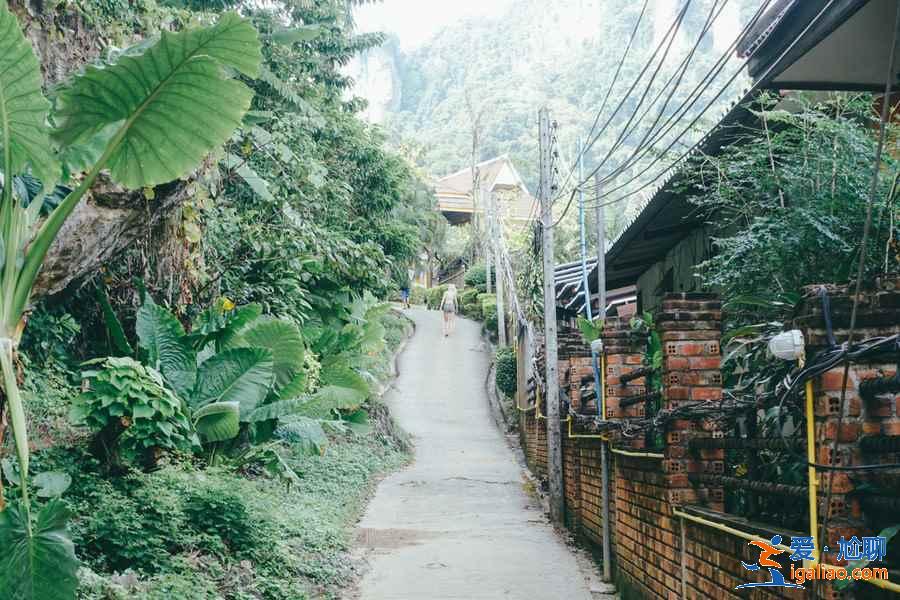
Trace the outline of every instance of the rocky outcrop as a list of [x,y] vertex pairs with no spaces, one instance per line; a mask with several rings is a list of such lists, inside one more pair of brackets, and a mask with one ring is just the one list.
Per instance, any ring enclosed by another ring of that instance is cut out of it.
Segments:
[[[143,191],[129,191],[101,176],[67,221],[49,252],[34,288],[34,298],[59,292],[78,279],[95,272],[104,264],[132,246],[181,205],[190,193],[186,182],[180,181],[157,187],[152,194],[153,200],[147,199]],[[92,29],[82,14],[61,4],[58,9],[38,2],[14,1],[10,4],[40,60],[46,86],[50,90],[92,61],[100,57],[108,43],[97,31]]]
[[34,288],[34,297],[58,293],[74,281],[94,272],[121,252],[133,247],[138,239],[146,236],[188,198],[190,187],[187,183],[179,181],[156,188],[154,198],[148,200],[142,191],[128,191],[114,184],[107,178],[102,178],[91,191],[89,197],[81,202],[66,222],[48,254]]

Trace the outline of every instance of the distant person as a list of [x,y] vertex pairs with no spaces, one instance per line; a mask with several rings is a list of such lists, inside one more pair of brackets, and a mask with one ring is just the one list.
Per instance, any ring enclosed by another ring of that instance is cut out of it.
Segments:
[[410,308],[410,289],[408,284],[407,284],[400,288],[401,301],[405,308],[408,309]]
[[445,338],[454,331],[457,311],[457,289],[454,284],[450,284],[444,294],[439,307],[443,314],[443,334]]

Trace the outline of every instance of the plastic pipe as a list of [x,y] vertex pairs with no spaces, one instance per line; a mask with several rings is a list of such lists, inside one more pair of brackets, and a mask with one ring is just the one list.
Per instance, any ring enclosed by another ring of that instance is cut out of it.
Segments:
[[[752,534],[730,527],[726,525],[684,512],[673,506],[673,516],[674,516],[710,527],[749,541],[754,541],[759,540],[761,536],[757,534]],[[779,544],[774,547],[790,552],[792,552],[788,546]]]
[[618,448],[610,447],[610,453],[631,457],[648,458],[657,458],[661,459],[665,457],[663,453],[645,452],[639,452],[623,450]]
[[809,523],[810,535],[813,540],[814,548],[812,552],[813,560],[808,562],[808,567],[819,561],[819,555],[818,546],[815,542],[817,534],[818,519],[817,512],[817,494],[818,486],[816,468],[812,465],[816,462],[815,447],[815,428],[813,383],[810,378],[805,384],[806,402],[806,423],[807,445],[808,481]]
[[[673,507],[673,516],[678,517],[713,528],[750,541],[755,541],[759,539],[759,535],[747,533],[722,524],[687,513]],[[858,580],[896,593],[900,593],[900,585],[883,579]],[[818,563],[824,568],[828,570],[834,570],[843,568],[825,563]],[[792,552],[790,547],[780,544],[775,547],[781,550]]]

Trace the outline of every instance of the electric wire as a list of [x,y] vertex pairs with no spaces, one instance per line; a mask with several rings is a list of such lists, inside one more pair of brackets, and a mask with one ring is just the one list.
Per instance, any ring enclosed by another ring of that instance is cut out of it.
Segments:
[[[731,85],[749,61],[752,56],[744,62],[739,70],[734,74],[720,91],[692,121],[678,137],[646,167],[626,182],[617,186],[602,194],[598,198],[604,198],[625,187],[643,175],[671,149],[681,137],[691,130],[710,107]],[[769,67],[766,71],[746,93],[745,97],[757,92],[768,76],[781,61],[781,60],[818,21],[837,0],[830,0],[809,23],[806,27]],[[694,153],[707,138],[708,134],[701,138],[669,165],[663,169],[654,177],[636,189],[626,193],[618,198],[602,203],[603,206],[608,206],[625,200],[637,193],[651,186],[670,170],[681,163],[684,159]]]
[[[729,0],[724,0],[720,8],[718,4],[719,0],[715,0],[702,30],[696,41],[689,52],[666,83],[660,90],[653,102],[649,105],[638,120],[638,123],[642,122],[650,111],[668,87],[669,92],[662,107],[651,125],[647,129],[644,135],[636,145],[632,154],[625,162],[631,160],[638,151],[643,148],[656,129],[675,93],[680,87],[684,76],[700,45],[726,6]],[[595,174],[604,166],[615,151],[620,147],[622,142],[633,134],[636,126],[628,132],[627,136],[620,136],[620,141],[615,144],[597,166],[594,170]],[[670,117],[674,115],[679,111],[674,111]],[[734,41],[735,45],[741,36]],[[683,107],[684,101],[679,108]],[[718,13],[715,8],[719,8]]]
[[[652,149],[654,145],[668,133],[690,110],[712,85],[714,80],[724,70],[741,39],[743,39],[756,24],[773,0],[766,0],[760,6],[748,22],[692,90],[646,143],[640,144],[628,159],[618,166],[610,173],[602,177],[600,182],[604,183],[636,163]],[[593,177],[605,165],[599,164],[589,175],[583,179],[583,184],[588,183]],[[736,76],[740,74],[748,62],[746,61],[740,65]],[[708,110],[717,97],[702,112]],[[677,143],[684,134],[675,138]],[[723,92],[732,84],[730,80]],[[637,152],[642,152],[638,157]]]
[[[581,151],[585,154],[590,151],[594,144],[605,132],[615,117],[623,107],[648,70],[656,60],[656,58],[660,51],[673,35],[673,30],[680,26],[684,16],[684,9],[681,10],[654,50],[652,54],[616,106],[614,111],[608,117],[599,131]],[[685,8],[690,4],[691,0],[687,0]]]
[[[729,0],[724,0],[720,7],[719,0],[715,0],[698,37],[688,53],[682,60],[641,115],[634,127],[630,126],[641,107],[670,49],[675,36],[671,38],[662,59],[631,116],[614,143],[588,177],[580,177],[580,183],[572,189],[565,208],[554,224],[554,228],[566,217],[571,207],[575,194],[581,189],[587,191],[585,183],[602,168],[614,153],[634,132],[638,126],[668,90],[664,103],[656,117],[631,155],[638,152],[659,123],[674,95],[680,87],[683,78],[697,50],[714,23],[722,13]],[[697,89],[709,76],[708,74],[687,98],[689,99]],[[673,114],[677,114],[684,106],[686,99]],[[740,34],[731,45],[735,47],[741,37]],[[722,57],[727,59],[731,51],[729,49]],[[671,122],[672,115],[666,122]],[[683,20],[684,13],[679,14]],[[721,57],[716,64],[722,62]],[[684,6],[687,9],[689,3]]]

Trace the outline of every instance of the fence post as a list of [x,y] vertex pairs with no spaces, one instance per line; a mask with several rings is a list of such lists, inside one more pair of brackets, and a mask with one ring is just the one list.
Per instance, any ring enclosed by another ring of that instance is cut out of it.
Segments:
[[[657,316],[663,355],[663,407],[668,410],[699,402],[721,403],[722,395],[721,354],[720,350],[721,328],[721,304],[715,294],[678,293],[666,295],[662,303],[662,310]],[[684,420],[670,421],[667,429],[664,466],[670,503],[676,505],[704,502],[709,509],[724,511],[724,490],[722,486],[710,485],[692,485],[689,478],[690,473],[724,474],[724,449],[701,450],[694,454],[688,450],[690,439],[701,437],[722,437],[723,433],[715,428],[712,421]]]

